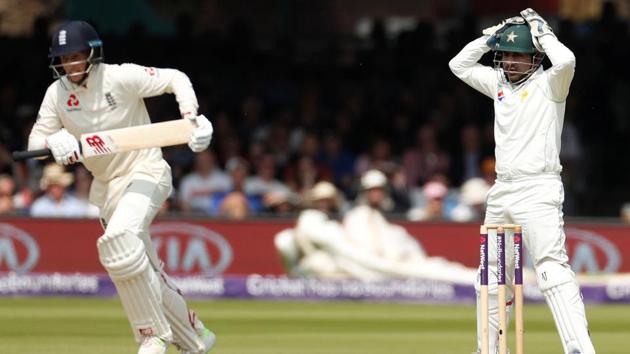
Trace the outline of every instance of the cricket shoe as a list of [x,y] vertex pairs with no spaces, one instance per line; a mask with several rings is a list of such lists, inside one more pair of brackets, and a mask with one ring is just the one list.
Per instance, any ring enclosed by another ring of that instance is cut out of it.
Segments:
[[181,354],[206,354],[210,352],[210,351],[213,347],[216,341],[216,336],[213,332],[208,329],[204,327],[200,332],[199,335],[202,341],[204,346],[203,350],[199,352],[195,352],[183,350],[182,349]]
[[148,336],[144,338],[139,349],[138,354],[166,354],[168,346],[168,342],[156,336]]

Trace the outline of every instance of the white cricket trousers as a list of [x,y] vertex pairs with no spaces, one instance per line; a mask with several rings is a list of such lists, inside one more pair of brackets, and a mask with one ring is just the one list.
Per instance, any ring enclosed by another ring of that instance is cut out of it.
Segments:
[[[205,328],[203,324],[188,307],[181,293],[170,277],[163,271],[163,263],[159,258],[149,233],[149,226],[172,191],[171,170],[165,160],[161,159],[157,161],[149,161],[138,165],[133,173],[113,179],[106,185],[98,182],[92,187],[93,196],[96,201],[101,201],[101,220],[105,229],[106,235],[124,231],[134,235],[141,239],[145,247],[145,251],[150,263],[158,278],[161,294],[161,309],[172,331],[173,341],[180,349],[189,352],[201,352],[207,348],[199,336],[199,332]],[[141,340],[138,333],[134,331],[135,340]]]
[[[577,352],[585,354],[594,352],[588,333],[584,307],[574,274],[569,265],[566,249],[562,207],[564,200],[564,189],[559,174],[542,174],[541,175],[508,180],[498,180],[488,193],[485,220],[485,224],[495,224],[508,223],[522,225],[525,248],[532,260],[537,276],[538,285],[544,296],[554,317],[565,353]],[[490,314],[496,316],[497,272],[496,237],[492,232],[489,237],[489,272]],[[508,300],[513,296],[513,240],[510,233],[506,233],[506,279]],[[495,336],[497,329],[498,320],[490,318],[490,340],[491,354],[495,349]],[[478,331],[478,346],[480,340]],[[478,278],[476,286],[478,290]]]
[[156,270],[161,270],[162,266],[149,235],[149,226],[172,191],[171,169],[163,159],[158,162],[147,163],[133,173],[113,179],[106,185],[104,203],[101,208],[100,218],[106,231],[126,230],[140,237],[144,243],[149,259]]

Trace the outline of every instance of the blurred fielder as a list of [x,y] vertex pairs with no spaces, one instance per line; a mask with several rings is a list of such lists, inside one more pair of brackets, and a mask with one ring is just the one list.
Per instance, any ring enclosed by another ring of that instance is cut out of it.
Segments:
[[[497,181],[489,192],[485,220],[486,224],[513,223],[522,225],[526,247],[534,263],[538,284],[553,315],[565,353],[595,354],[589,335],[584,306],[575,276],[569,265],[566,250],[562,206],[564,198],[559,154],[566,99],[575,69],[575,58],[572,52],[559,41],[545,20],[531,9],[525,9],[521,14],[483,31],[483,36],[469,43],[449,63],[452,72],[469,85],[494,100],[495,119],[494,128]],[[496,352],[498,333],[498,311],[495,285],[490,297],[490,352]],[[494,69],[477,62],[489,49],[494,51]],[[496,275],[496,239],[489,238],[495,242],[488,248],[494,252],[490,257],[490,271]],[[546,53],[553,65],[544,71],[541,63]],[[507,284],[512,285],[513,263],[509,260]],[[491,280],[496,284],[496,276],[490,276]],[[478,349],[480,344],[478,325]],[[479,306],[477,317],[480,322]]]
[[97,33],[87,22],[73,21],[64,24],[54,33],[50,50],[51,66],[56,80],[48,88],[29,138],[28,150],[50,148],[57,163],[67,165],[81,161],[94,176],[89,200],[100,208],[100,216],[105,232],[98,240],[97,245],[100,260],[116,287],[136,340],[140,345],[138,354],[161,354],[166,352],[169,343],[174,343],[182,353],[207,353],[214,344],[215,337],[189,309],[179,291],[164,271],[148,232],[150,223],[172,190],[171,169],[163,159],[160,148],[145,149],[105,156],[91,157],[83,161],[77,139],[82,133],[151,123],[142,98],[169,93],[174,93],[183,118],[192,120],[196,126],[189,140],[189,146],[195,153],[207,149],[214,130],[207,118],[197,114],[198,103],[189,78],[179,70],[144,67],[133,64],[111,65],[103,63],[103,45]]

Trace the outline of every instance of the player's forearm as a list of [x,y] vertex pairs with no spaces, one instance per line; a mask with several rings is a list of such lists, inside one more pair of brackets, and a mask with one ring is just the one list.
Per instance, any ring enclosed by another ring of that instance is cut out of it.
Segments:
[[46,146],[46,136],[38,133],[34,133],[32,131],[29,137],[28,142],[28,146],[27,150],[35,150],[44,149]]
[[482,36],[470,42],[448,63],[451,70],[457,77],[461,78],[465,77],[467,72],[475,66],[484,54],[490,50],[486,43],[487,36]]
[[178,70],[172,69],[166,69],[170,75],[169,91],[175,95],[180,109],[180,113],[191,113],[195,116],[197,114],[198,104],[197,98],[191,82],[187,75]]
[[42,149],[46,147],[46,138],[50,135],[58,131],[62,127],[54,122],[49,122],[44,118],[39,118],[34,124],[28,139],[28,150],[35,150]]
[[491,49],[486,43],[488,36],[483,36],[474,40],[468,44],[449,62],[449,66],[452,72],[460,79],[467,84],[490,98],[494,96],[496,88],[496,76],[493,69],[478,63],[481,57]]
[[539,43],[543,48],[553,64],[547,71],[551,94],[551,98],[558,102],[564,101],[568,95],[570,86],[575,72],[575,56],[568,48],[558,41],[556,37],[551,35],[547,35],[539,38]]
[[549,58],[555,70],[574,70],[576,63],[576,58],[572,51],[563,44],[553,35],[547,35],[539,38],[538,40],[540,44]]

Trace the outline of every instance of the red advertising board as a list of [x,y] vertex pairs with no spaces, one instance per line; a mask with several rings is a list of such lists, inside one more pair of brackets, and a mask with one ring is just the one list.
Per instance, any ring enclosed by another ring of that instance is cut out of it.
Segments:
[[[293,225],[290,221],[257,221],[235,222],[190,219],[160,220],[154,223],[151,230],[154,242],[168,272],[174,274],[282,274],[283,270],[274,246],[273,239],[276,233]],[[2,218],[0,222],[0,272],[63,272],[102,273],[103,269],[98,260],[96,242],[102,231],[97,220],[77,220],[10,218]],[[630,272],[630,225],[576,224],[567,226],[567,244],[572,266],[577,272]],[[439,256],[474,267],[478,264],[478,224],[426,223],[401,223],[419,241],[430,256]]]

